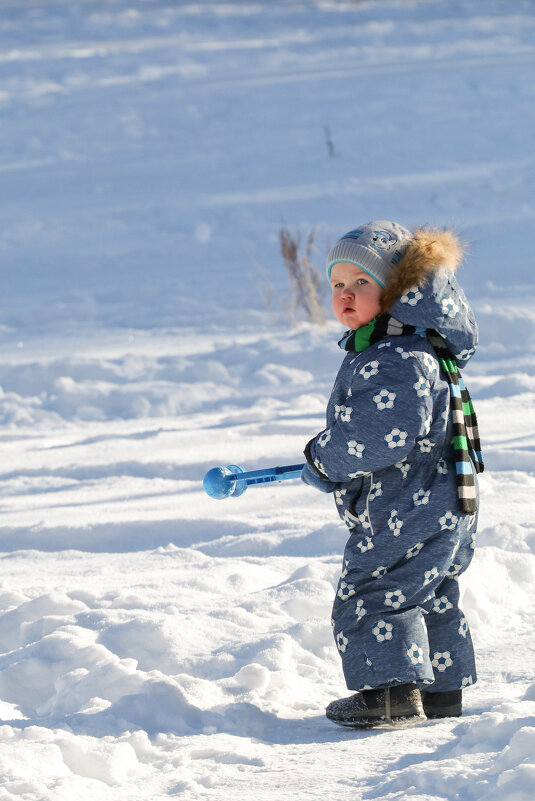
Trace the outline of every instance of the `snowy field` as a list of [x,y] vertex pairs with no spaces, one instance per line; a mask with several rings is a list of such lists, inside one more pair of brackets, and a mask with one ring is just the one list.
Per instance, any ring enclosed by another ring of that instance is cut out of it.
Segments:
[[[535,571],[535,289],[532,239],[535,214],[535,5],[529,0],[323,0],[188,2],[158,0],[0,0],[0,255],[3,281],[0,323],[0,801],[275,799],[533,801],[535,737],[534,587]],[[337,728],[323,717],[326,703],[347,693],[331,631],[330,611],[346,536],[331,499],[296,481],[250,489],[242,498],[215,501],[202,493],[202,476],[212,466],[237,462],[248,469],[302,461],[303,446],[322,427],[325,404],[342,355],[337,346],[338,324],[290,326],[284,306],[288,286],[278,246],[279,227],[316,235],[316,261],[322,268],[326,247],[355,224],[378,218],[453,226],[470,246],[460,277],[480,321],[481,346],[465,375],[478,411],[486,458],[477,555],[462,584],[463,604],[474,636],[481,680],[466,691],[464,718],[429,722],[405,731],[352,732]]]

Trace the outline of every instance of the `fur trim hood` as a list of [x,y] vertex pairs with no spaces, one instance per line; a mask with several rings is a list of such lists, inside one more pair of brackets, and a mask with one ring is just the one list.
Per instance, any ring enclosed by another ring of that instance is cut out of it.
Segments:
[[478,332],[474,315],[454,274],[461,262],[464,247],[458,237],[450,230],[443,230],[418,228],[415,232],[403,257],[391,273],[382,297],[382,310],[401,322],[419,327],[436,329],[442,336],[461,367],[475,351],[478,340]]
[[392,270],[384,291],[382,299],[382,312],[388,312],[396,300],[411,288],[417,285],[425,285],[434,272],[444,271],[455,272],[460,264],[463,252],[463,247],[459,239],[449,230],[442,231],[420,228],[415,230],[414,235],[397,267]]

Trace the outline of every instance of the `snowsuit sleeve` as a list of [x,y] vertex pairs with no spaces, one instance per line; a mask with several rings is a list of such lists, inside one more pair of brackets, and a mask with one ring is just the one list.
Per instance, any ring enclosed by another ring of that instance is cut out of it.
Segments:
[[361,475],[377,471],[402,461],[414,447],[417,440],[428,433],[432,419],[433,406],[428,374],[416,356],[402,348],[391,348],[365,362],[358,359],[345,400],[337,405],[329,404],[327,428],[321,432],[308,444],[306,453],[308,464],[322,477],[330,482],[347,482]]
[[330,481],[325,475],[320,472],[314,464],[311,456],[310,451],[313,440],[311,440],[306,446],[304,453],[306,457],[307,461],[304,466],[301,475],[301,479],[307,484],[316,488],[325,493],[332,493],[337,487],[339,483]]

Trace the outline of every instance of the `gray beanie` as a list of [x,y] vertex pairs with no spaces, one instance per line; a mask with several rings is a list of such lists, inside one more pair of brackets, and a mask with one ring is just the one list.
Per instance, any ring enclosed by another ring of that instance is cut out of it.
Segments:
[[334,264],[347,261],[361,268],[371,276],[384,288],[391,270],[402,258],[413,235],[408,229],[395,222],[381,220],[367,223],[345,234],[330,250],[327,257],[327,273],[330,281],[331,270]]

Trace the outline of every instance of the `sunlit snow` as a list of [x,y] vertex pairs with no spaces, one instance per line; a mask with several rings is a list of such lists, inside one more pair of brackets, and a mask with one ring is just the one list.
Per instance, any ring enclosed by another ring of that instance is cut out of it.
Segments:
[[[0,329],[0,797],[6,801],[205,799],[307,800],[532,801],[535,776],[534,578],[535,574],[535,286],[533,278],[535,51],[535,8],[529,0],[258,0],[254,2],[144,0],[0,0],[0,253],[3,283]],[[249,469],[302,462],[304,444],[323,427],[326,400],[341,359],[336,321],[321,327],[288,320],[288,284],[279,249],[279,228],[314,235],[321,272],[326,249],[346,230],[371,218],[452,226],[469,245],[460,278],[479,319],[481,344],[464,375],[476,404],[485,453],[478,549],[461,586],[478,658],[479,682],[466,690],[464,718],[430,721],[407,730],[360,733],[335,727],[323,716],[327,702],[347,694],[329,621],[346,535],[332,500],[297,481],[251,488],[240,499],[214,500],[202,493],[202,476],[212,466],[238,463]]]

